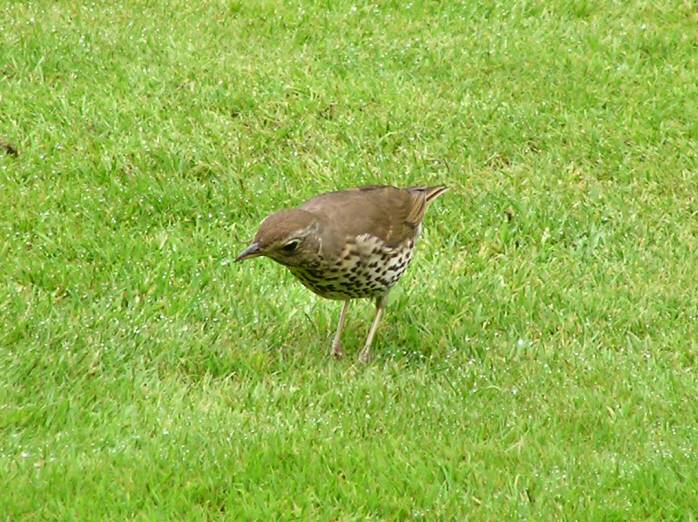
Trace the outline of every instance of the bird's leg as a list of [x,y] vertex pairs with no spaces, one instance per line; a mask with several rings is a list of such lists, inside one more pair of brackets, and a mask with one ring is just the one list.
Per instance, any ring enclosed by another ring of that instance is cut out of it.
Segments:
[[332,343],[331,351],[331,355],[337,358],[341,358],[344,354],[341,344],[341,335],[344,327],[346,316],[347,311],[349,307],[350,300],[346,299],[344,302],[342,309],[340,313],[339,321],[336,333],[334,339]]
[[368,363],[370,360],[370,348],[383,312],[387,303],[387,294],[386,294],[376,299],[376,314],[371,326],[364,346],[359,355],[359,361],[362,363]]

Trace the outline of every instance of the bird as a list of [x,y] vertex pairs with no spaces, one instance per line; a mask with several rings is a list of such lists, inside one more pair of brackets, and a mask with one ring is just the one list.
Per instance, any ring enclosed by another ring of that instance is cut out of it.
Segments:
[[261,256],[265,256],[284,266],[307,288],[323,298],[343,301],[336,332],[331,345],[330,355],[340,359],[344,354],[341,339],[350,302],[354,299],[368,298],[375,300],[376,312],[365,342],[358,358],[361,363],[370,362],[372,342],[388,301],[388,294],[404,273],[412,259],[426,209],[438,197],[449,189],[444,185],[401,188],[385,185],[374,185],[324,193],[312,198],[295,208],[282,209],[271,214],[262,221],[252,241],[235,259],[235,263]]

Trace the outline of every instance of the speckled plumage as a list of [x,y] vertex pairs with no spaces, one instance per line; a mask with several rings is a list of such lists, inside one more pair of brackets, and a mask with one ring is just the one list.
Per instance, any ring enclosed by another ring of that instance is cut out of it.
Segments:
[[263,221],[251,245],[237,257],[236,262],[261,255],[269,257],[287,267],[302,284],[322,297],[345,301],[332,351],[333,355],[341,355],[340,337],[349,300],[357,298],[375,298],[378,309],[361,356],[361,360],[367,360],[372,339],[390,290],[404,273],[412,258],[426,208],[437,197],[447,191],[446,187],[416,187],[403,189],[387,186],[373,186],[322,194],[293,209],[286,209],[273,213]]
[[342,300],[360,298],[378,298],[387,293],[403,274],[412,259],[416,238],[407,239],[395,246],[389,247],[376,237],[369,234],[363,234],[347,242],[337,259],[329,259],[319,256],[315,264],[290,268],[291,273],[313,292],[325,298]]

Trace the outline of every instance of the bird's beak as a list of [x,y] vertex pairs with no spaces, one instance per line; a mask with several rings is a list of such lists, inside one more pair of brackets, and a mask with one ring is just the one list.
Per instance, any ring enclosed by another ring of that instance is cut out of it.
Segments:
[[239,262],[255,257],[262,255],[261,249],[258,243],[254,242],[244,250],[235,258],[235,262]]

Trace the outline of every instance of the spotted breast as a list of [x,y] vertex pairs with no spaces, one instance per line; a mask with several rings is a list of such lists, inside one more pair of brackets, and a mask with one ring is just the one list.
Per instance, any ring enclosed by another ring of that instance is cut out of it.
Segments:
[[383,296],[395,285],[407,268],[412,259],[416,238],[410,238],[391,248],[374,236],[364,234],[359,236],[353,241],[346,244],[340,256],[332,263],[320,258],[313,266],[290,267],[290,272],[309,289],[322,297],[341,300],[357,298],[373,298]]

